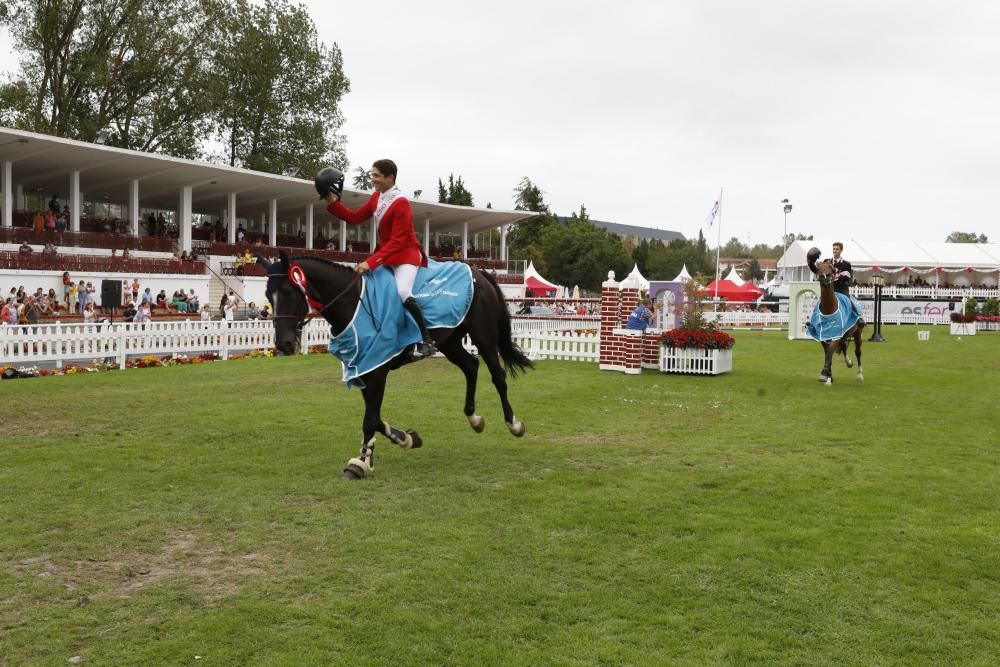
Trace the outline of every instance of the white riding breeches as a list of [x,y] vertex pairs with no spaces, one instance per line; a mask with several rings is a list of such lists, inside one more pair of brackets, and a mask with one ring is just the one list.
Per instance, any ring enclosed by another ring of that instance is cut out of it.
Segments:
[[419,267],[415,265],[403,264],[392,267],[399,297],[404,302],[412,296],[412,290]]

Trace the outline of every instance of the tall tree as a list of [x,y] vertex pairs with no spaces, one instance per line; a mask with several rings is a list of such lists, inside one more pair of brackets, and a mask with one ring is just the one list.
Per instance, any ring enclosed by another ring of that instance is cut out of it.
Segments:
[[374,191],[374,186],[370,171],[364,167],[358,166],[355,169],[355,174],[352,183],[355,188],[366,191]]
[[209,134],[208,120],[221,91],[210,67],[213,45],[218,41],[221,6],[218,0],[178,0],[168,3],[155,3],[148,0],[12,0],[2,3],[1,19],[9,29],[21,62],[20,72],[0,88],[0,121],[23,129],[91,142],[103,133],[107,144],[144,151],[155,151],[192,158],[199,153],[199,142]]
[[303,6],[291,4],[288,0],[266,0],[263,4],[236,0],[227,4],[217,58],[217,73],[226,86],[216,118],[219,137],[227,148],[227,161],[230,165],[300,177],[311,177],[323,166],[347,167],[346,140],[339,133],[344,121],[340,106],[341,99],[351,88],[343,71],[341,51],[336,44],[328,47],[320,42],[315,24]]
[[548,271],[547,278],[563,285],[578,285],[583,289],[598,290],[608,271],[612,270],[621,278],[630,270],[630,257],[626,252],[620,237],[591,223],[585,207],[581,206],[579,213],[574,212],[567,224],[555,224],[545,229],[542,247]]
[[984,234],[977,234],[974,232],[960,232],[956,231],[949,234],[945,241],[948,243],[988,243],[988,237]]
[[[523,177],[514,191],[514,209],[521,211],[536,211],[538,215],[519,221],[512,229],[508,236],[508,244],[510,255],[514,258],[531,258],[541,255],[541,248],[543,236],[546,229],[556,224],[556,217],[552,214],[544,200],[544,192],[527,177]],[[536,261],[536,267],[541,271],[542,269]]]
[[471,193],[466,189],[461,175],[456,179],[453,174],[449,174],[447,187],[440,178],[438,183],[439,203],[444,203],[465,206],[473,206],[473,198]]

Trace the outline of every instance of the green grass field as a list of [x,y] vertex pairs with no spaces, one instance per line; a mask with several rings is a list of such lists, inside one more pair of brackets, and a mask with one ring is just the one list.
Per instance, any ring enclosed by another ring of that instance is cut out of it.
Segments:
[[818,384],[820,347],[773,332],[738,332],[733,373],[717,377],[599,372],[595,364],[546,361],[511,385],[511,401],[529,430],[522,440],[508,435],[484,368],[478,397],[487,432],[474,435],[461,412],[463,386],[459,370],[436,358],[394,373],[382,417],[422,433],[424,449],[404,452],[381,438],[374,477],[358,482],[340,482],[339,474],[360,443],[361,395],[338,384],[339,365],[324,354],[0,382],[0,665],[61,664],[78,655],[89,665],[439,665],[625,665],[783,662],[797,664],[995,664],[1000,650],[1000,433],[1000,334],[953,338],[941,326],[923,343],[913,327],[887,327],[885,344],[866,344],[864,385],[838,361],[832,388]]

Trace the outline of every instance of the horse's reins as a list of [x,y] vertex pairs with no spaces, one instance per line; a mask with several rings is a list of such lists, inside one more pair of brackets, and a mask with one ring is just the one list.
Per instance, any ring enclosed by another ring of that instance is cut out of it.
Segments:
[[[324,305],[310,297],[307,290],[305,275],[298,263],[293,263],[285,273],[268,273],[267,276],[288,278],[291,283],[301,291],[307,303],[309,310],[304,317],[300,318],[295,315],[274,315],[271,319],[298,319],[296,327],[300,332],[309,321],[318,315],[326,318],[326,311],[349,291],[358,284],[362,277],[363,273],[357,273],[349,284],[328,302]],[[361,302],[362,306],[371,317],[373,326],[376,330],[380,329],[371,308],[362,297]]]

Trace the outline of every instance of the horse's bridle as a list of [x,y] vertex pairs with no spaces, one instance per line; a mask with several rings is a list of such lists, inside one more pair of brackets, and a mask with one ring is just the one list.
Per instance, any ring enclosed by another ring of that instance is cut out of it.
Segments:
[[[833,283],[835,279],[834,273],[831,268],[831,271],[823,273],[816,271],[817,279],[822,285],[827,285]],[[827,262],[822,262],[825,264],[830,264]]]
[[[331,300],[324,305],[322,305],[310,298],[306,293],[304,287],[300,286],[300,290],[302,291],[309,309],[304,317],[300,317],[295,315],[273,315],[271,319],[294,319],[298,320],[295,326],[297,330],[300,334],[307,322],[318,315],[326,318],[326,311],[332,306],[352,288],[358,283],[362,276],[362,273],[357,273],[353,280]],[[287,272],[283,273],[271,273],[265,274],[269,277],[282,277],[287,278],[291,281]]]

